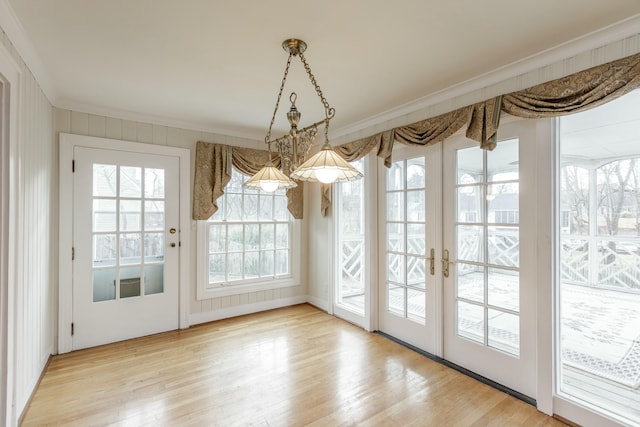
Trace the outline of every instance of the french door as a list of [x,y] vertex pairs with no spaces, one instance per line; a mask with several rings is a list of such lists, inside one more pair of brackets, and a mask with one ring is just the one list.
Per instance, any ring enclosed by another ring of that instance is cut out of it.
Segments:
[[72,349],[78,349],[175,329],[179,327],[179,233],[179,157],[83,147],[75,147],[73,152],[75,164],[73,206],[73,310]]
[[396,146],[391,169],[380,168],[378,191],[379,208],[378,212],[380,241],[379,248],[379,268],[378,311],[379,327],[381,331],[428,352],[439,353],[440,304],[439,279],[435,274],[436,248],[440,246],[439,224],[440,220],[440,145],[423,148]]
[[536,396],[535,301],[536,256],[535,161],[535,123],[520,121],[501,126],[497,148],[492,151],[481,150],[476,143],[460,136],[450,138],[442,144],[421,148],[394,147],[394,160],[391,168],[380,173],[379,180],[379,321],[379,330],[533,398]]
[[481,150],[477,144],[462,137],[453,137],[444,144],[443,161],[443,231],[442,268],[444,304],[443,358],[532,398],[536,397],[536,303],[536,249],[535,162],[529,161],[535,158],[535,124],[531,121],[519,121],[501,126],[497,147],[492,151]]

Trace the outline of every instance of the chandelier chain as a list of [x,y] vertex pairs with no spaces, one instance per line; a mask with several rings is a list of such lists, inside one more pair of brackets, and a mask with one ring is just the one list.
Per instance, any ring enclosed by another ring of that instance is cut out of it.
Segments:
[[265,142],[267,143],[269,151],[271,151],[269,142],[271,137],[272,128],[274,124],[277,112],[279,105],[288,74],[293,55],[293,53],[290,53],[287,61],[283,77],[277,98],[276,104],[273,113],[268,132],[265,138]]
[[317,94],[320,98],[323,105],[325,109],[325,114],[326,116],[330,115],[331,108],[328,102],[324,96],[322,91],[313,74],[310,67],[307,62],[302,52],[300,52],[299,55],[302,62],[311,82],[315,89]]

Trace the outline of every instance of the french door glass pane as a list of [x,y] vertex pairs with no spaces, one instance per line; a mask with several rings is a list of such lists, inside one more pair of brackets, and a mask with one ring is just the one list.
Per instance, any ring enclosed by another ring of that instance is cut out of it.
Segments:
[[558,322],[556,326],[560,344],[556,356],[558,371],[558,392],[568,398],[586,402],[624,424],[637,423],[640,418],[640,303],[640,168],[640,148],[637,137],[640,126],[640,91],[636,90],[618,99],[591,110],[563,117],[559,121],[559,203],[556,220],[559,245],[557,249],[559,270],[558,279],[559,302],[557,308]]
[[462,149],[457,152],[456,163],[458,182],[456,190],[457,196],[456,253],[456,311],[457,335],[515,356],[519,356],[519,309],[520,305],[519,266],[519,158],[518,139],[499,142],[497,148],[491,152],[484,151],[477,147]]
[[488,345],[496,349],[518,356],[519,354],[519,316],[501,311],[488,309]]
[[485,331],[484,320],[484,309],[482,305],[471,304],[463,301],[457,301],[457,329],[458,335],[480,343],[484,343],[484,335]]
[[389,284],[388,287],[388,293],[387,297],[388,303],[388,310],[392,313],[401,316],[405,316],[405,296],[406,288],[397,285]]
[[390,313],[419,322],[424,324],[426,316],[426,262],[425,258],[426,248],[426,183],[425,156],[404,160],[400,160],[393,163],[386,176],[387,189],[386,240],[387,263],[386,270],[388,291],[387,309]]
[[457,298],[482,303],[484,303],[484,272],[485,268],[481,266],[471,264],[459,263],[457,265]]
[[462,186],[457,189],[457,221],[463,223],[477,223],[481,222],[483,217],[482,202],[482,197],[483,187],[480,185],[472,185],[468,186]]

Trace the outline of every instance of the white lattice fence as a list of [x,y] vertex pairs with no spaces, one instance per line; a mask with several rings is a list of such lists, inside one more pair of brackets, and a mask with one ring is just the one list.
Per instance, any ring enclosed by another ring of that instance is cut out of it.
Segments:
[[347,240],[343,239],[341,247],[341,257],[342,275],[343,279],[350,279],[356,282],[360,282],[362,275],[362,265],[363,267],[362,259],[364,247],[364,242],[362,238],[358,237]]

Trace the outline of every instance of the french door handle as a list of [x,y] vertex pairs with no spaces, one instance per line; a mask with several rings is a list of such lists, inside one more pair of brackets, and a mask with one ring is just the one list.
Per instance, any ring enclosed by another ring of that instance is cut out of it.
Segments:
[[449,277],[449,271],[450,265],[456,263],[453,261],[449,261],[449,251],[448,249],[444,249],[443,254],[443,259],[440,261],[442,262],[443,274],[444,277],[447,278]]
[[430,250],[430,257],[426,257],[427,261],[428,259],[430,263],[430,274],[433,276],[435,273],[435,250],[436,249],[432,248]]

